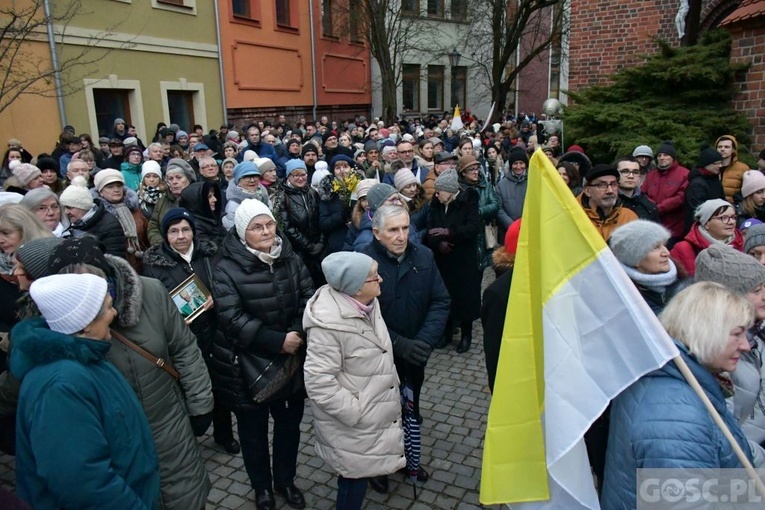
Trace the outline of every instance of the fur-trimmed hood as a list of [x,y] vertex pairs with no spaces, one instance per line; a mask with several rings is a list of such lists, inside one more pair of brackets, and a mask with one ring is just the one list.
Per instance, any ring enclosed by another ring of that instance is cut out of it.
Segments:
[[138,274],[126,260],[109,254],[105,254],[106,259],[110,267],[109,278],[110,286],[114,284],[114,306],[117,311],[117,322],[120,326],[127,327],[132,327],[138,324],[141,314],[143,298],[143,284]]
[[84,364],[100,361],[111,347],[111,343],[67,335],[50,330],[44,319],[40,317],[36,317],[19,322],[12,330],[13,346],[10,359],[10,371],[17,379],[22,380],[26,374],[36,367],[64,359],[74,360]]
[[[153,246],[146,251],[142,260],[143,265],[164,268],[177,267],[182,259],[164,241],[162,244]],[[193,259],[199,256],[212,257],[217,253],[218,249],[217,245],[209,241],[196,242],[195,240],[194,245]]]
[[492,266],[497,274],[502,274],[514,268],[515,255],[507,252],[504,246],[500,246],[494,250],[492,254]]

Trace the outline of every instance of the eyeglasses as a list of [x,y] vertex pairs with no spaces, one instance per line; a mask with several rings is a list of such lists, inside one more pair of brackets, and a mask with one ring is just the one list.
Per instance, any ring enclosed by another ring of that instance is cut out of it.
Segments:
[[240,179],[244,179],[252,181],[253,180],[260,179],[261,176],[259,175],[246,175],[248,176],[244,176]]
[[60,206],[58,205],[46,206],[42,205],[37,207],[37,211],[40,212],[50,213],[55,212],[60,212]]
[[720,220],[723,224],[726,224],[735,223],[737,216],[735,215],[719,215],[711,218]]
[[614,189],[618,189],[619,183],[616,181],[608,183],[602,182],[595,184],[588,184],[589,187],[593,187],[598,189],[600,191],[605,191],[609,189],[610,188]]
[[167,233],[168,233],[168,235],[176,236],[180,234],[188,235],[192,233],[193,231],[192,229],[188,227],[183,227],[185,228],[177,229],[169,229]]
[[382,281],[382,277],[378,274],[370,278],[365,280],[365,283],[378,282]]
[[256,224],[251,227],[245,230],[253,232],[257,234],[262,234],[266,230],[270,231],[276,228],[276,222],[272,220],[264,224]]
[[200,169],[208,169],[217,168],[217,164],[207,164],[209,165],[200,166]]
[[619,171],[620,175],[625,176],[637,176],[641,173],[639,169],[637,170],[621,170]]
[[294,171],[290,173],[290,177],[292,178],[299,179],[303,179],[307,178],[307,174],[305,173],[295,173]]

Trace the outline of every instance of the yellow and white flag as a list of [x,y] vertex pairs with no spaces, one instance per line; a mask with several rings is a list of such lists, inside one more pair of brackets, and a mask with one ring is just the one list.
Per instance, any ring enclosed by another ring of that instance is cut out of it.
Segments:
[[464,128],[464,124],[461,118],[461,114],[460,112],[459,105],[456,105],[455,108],[450,128],[455,132]]
[[583,437],[586,431],[614,397],[643,375],[660,367],[679,352],[546,156],[538,149],[530,161],[528,186],[493,398],[490,407],[484,450],[480,500],[484,504],[512,503],[512,508],[539,508],[569,510],[599,508]]

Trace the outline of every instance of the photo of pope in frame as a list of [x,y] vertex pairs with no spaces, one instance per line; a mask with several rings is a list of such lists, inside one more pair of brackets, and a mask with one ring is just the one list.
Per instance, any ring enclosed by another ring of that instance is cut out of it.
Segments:
[[187,323],[190,323],[205,311],[205,304],[210,297],[211,293],[196,274],[193,274],[170,292],[170,297]]

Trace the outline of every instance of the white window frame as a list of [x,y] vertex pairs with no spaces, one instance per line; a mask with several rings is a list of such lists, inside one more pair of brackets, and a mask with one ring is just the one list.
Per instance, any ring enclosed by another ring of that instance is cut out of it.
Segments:
[[184,6],[182,7],[160,2],[156,0],[151,0],[151,4],[153,8],[189,15],[197,16],[197,9],[196,0],[184,0],[183,2]]

